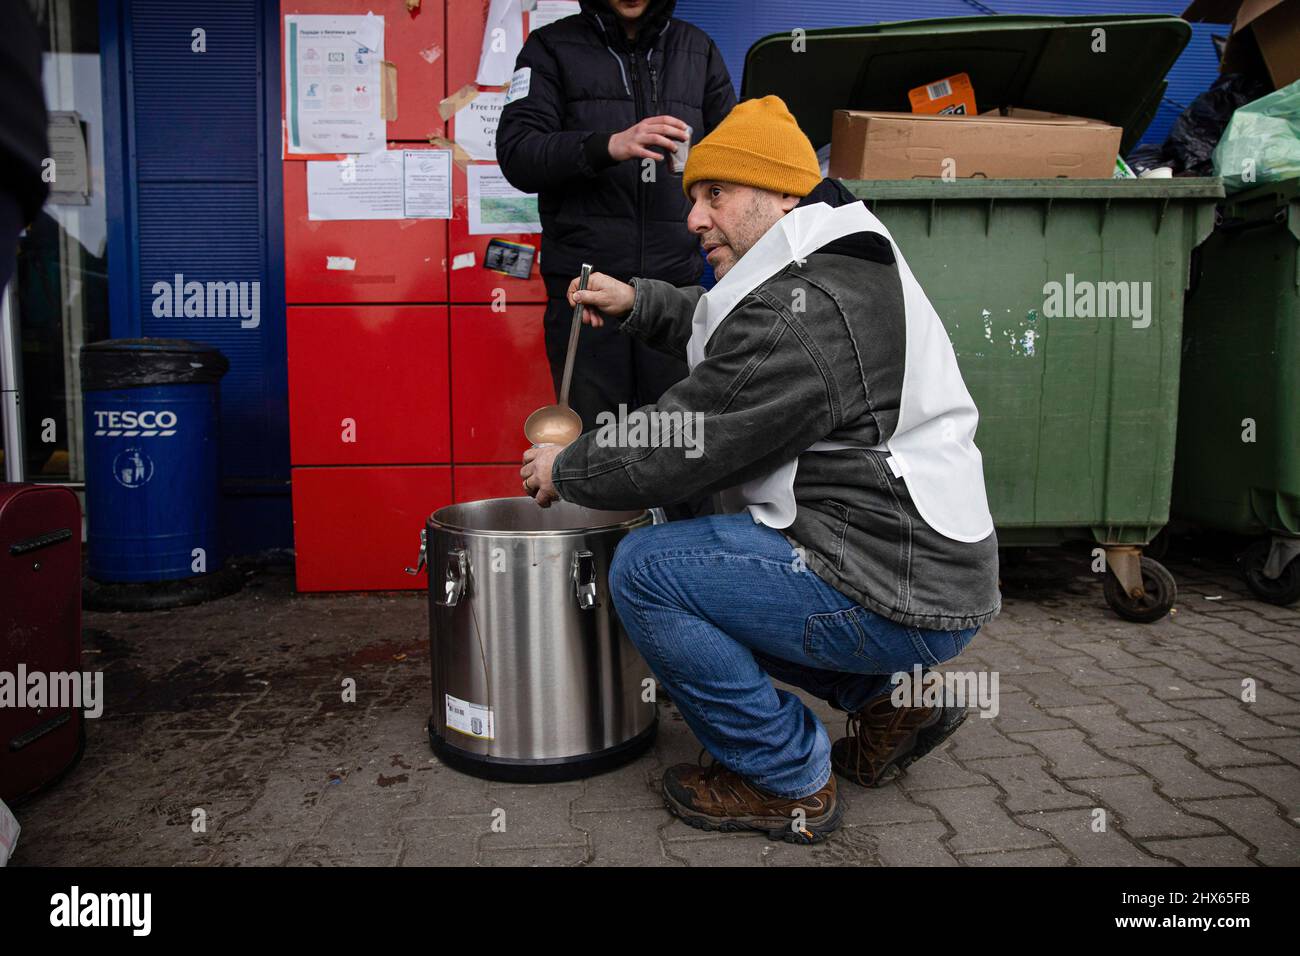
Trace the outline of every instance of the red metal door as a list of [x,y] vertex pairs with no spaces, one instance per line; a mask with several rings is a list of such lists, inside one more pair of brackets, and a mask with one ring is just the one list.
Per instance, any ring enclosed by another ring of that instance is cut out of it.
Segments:
[[293,465],[417,464],[451,461],[447,306],[290,306],[287,321],[290,406],[291,458]]
[[[306,162],[285,161],[284,170],[286,301],[290,303],[356,303],[443,302],[447,301],[446,220],[436,219],[312,221],[308,218]],[[402,148],[401,144],[390,144],[390,148]]]
[[543,305],[510,306],[499,312],[487,306],[452,305],[451,313],[453,461],[457,463],[518,463],[529,444],[523,433],[524,420],[537,408],[555,401],[554,388],[545,351],[543,328]]
[[420,589],[426,586],[426,577],[406,575],[403,569],[416,563],[420,533],[430,512],[452,502],[450,466],[384,467],[358,467],[302,467],[293,469],[293,504],[295,531],[297,588],[301,591]]

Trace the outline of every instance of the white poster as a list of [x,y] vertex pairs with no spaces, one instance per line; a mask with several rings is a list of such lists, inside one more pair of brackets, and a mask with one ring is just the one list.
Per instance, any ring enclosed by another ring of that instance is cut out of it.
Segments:
[[[106,255],[108,220],[104,184],[103,102],[99,53],[45,53],[43,57],[42,83],[47,106],[52,111],[63,111],[76,116],[84,133],[84,146],[87,153],[87,195],[83,204],[79,193],[74,203],[65,205],[55,202],[53,196],[44,211],[54,218],[64,230],[85,247],[89,254],[99,257]],[[55,181],[50,184],[52,190],[62,192],[59,182],[64,180],[65,170],[55,157]],[[75,397],[76,416],[69,414],[69,423],[80,416],[80,393],[77,389]],[[64,323],[65,331],[81,327],[75,323]],[[75,391],[69,387],[69,401],[73,401]],[[74,476],[79,463],[73,460]],[[79,438],[74,447],[81,448]]]
[[427,150],[403,150],[404,176],[404,203],[405,219],[420,218],[450,219],[452,214],[452,150],[441,149]]
[[63,111],[51,110],[48,117],[48,140],[51,157],[54,163],[49,201],[58,204],[86,205],[89,201],[89,168],[86,141],[79,112],[73,111]]
[[537,0],[536,6],[529,14],[529,32],[534,31],[550,23],[563,18],[581,13],[579,0]]
[[474,100],[457,112],[454,117],[456,143],[464,149],[471,159],[496,162],[496,133],[506,96],[505,92],[480,91]]
[[340,161],[307,161],[308,218],[313,221],[350,220],[391,220],[425,218],[450,219],[452,209],[452,158],[450,150],[421,150],[386,151],[349,157]]
[[349,157],[341,161],[308,161],[307,189],[308,193],[308,218],[313,221],[330,220],[379,220],[404,218],[404,177],[401,151],[384,151],[376,153]]
[[351,16],[285,15],[285,69],[287,148],[289,153],[366,153],[384,148],[387,126],[381,115],[381,62],[383,58],[384,17],[368,14]]
[[516,59],[523,44],[523,26],[520,0],[491,0],[483,37],[478,71],[475,82],[480,85],[497,86],[507,84],[514,69]]
[[489,235],[507,233],[537,233],[541,231],[536,194],[526,194],[512,187],[495,164],[472,164],[467,167],[469,234],[474,235]]

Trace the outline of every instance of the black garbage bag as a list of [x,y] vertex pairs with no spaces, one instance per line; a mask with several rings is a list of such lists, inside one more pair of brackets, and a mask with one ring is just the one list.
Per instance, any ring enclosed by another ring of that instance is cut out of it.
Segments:
[[1194,176],[1213,176],[1212,155],[1230,119],[1237,108],[1271,92],[1270,85],[1243,73],[1223,74],[1208,90],[1198,96],[1175,122],[1162,148],[1165,159],[1173,164],[1175,171]]
[[1169,160],[1165,153],[1163,144],[1144,143],[1134,147],[1126,158],[1126,162],[1136,175],[1161,166],[1170,165]]

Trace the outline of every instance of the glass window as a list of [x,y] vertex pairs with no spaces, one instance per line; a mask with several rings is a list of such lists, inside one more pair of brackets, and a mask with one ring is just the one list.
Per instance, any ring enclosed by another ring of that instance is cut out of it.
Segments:
[[103,121],[97,4],[72,0],[42,0],[36,5],[43,42],[43,85],[49,120],[51,193],[43,209],[20,237],[10,300],[17,311],[22,380],[21,387],[25,472],[27,481],[80,483],[84,479],[79,355],[81,346],[109,336],[106,207],[104,190]]

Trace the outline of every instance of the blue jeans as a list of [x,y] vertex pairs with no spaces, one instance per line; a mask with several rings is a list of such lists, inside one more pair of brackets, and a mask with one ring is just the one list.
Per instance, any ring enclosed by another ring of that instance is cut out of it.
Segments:
[[610,588],[616,609],[630,637],[701,743],[717,760],[770,793],[789,798],[805,797],[824,787],[831,773],[829,737],[820,722],[795,694],[774,688],[769,675],[819,696],[838,709],[853,711],[891,688],[889,675],[921,665],[928,668],[958,655],[978,630],[927,630],[894,622],[852,602],[805,566],[782,533],[754,522],[747,512],[666,523],[633,531],[619,544],[610,571]]

